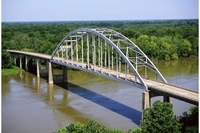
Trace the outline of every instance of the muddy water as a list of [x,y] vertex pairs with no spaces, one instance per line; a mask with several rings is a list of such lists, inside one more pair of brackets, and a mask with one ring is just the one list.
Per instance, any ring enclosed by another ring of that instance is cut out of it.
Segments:
[[[25,72],[19,72],[18,74],[11,76],[2,76],[2,133],[50,133],[77,121],[85,124],[90,118],[111,129],[118,129],[126,131],[130,128],[137,128],[141,119],[142,97],[142,90],[121,83],[97,76],[83,72],[68,70],[68,83],[64,84],[60,84],[48,85],[46,79],[42,78],[38,78],[33,74]],[[156,62],[156,64],[167,80],[170,83],[189,88],[194,90],[198,90],[198,58],[191,58],[189,59],[182,59],[175,61],[166,62],[162,61]],[[174,99],[173,98],[174,111],[176,115],[180,115],[185,111],[186,111],[193,105]],[[163,97],[157,97],[152,99],[152,101],[161,100]]]

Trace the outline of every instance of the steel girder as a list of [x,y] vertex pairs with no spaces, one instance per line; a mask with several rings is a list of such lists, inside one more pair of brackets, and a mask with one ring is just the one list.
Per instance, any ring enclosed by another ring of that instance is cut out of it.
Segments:
[[[55,63],[56,53],[62,52],[65,51],[67,52],[67,57],[71,52],[71,57],[73,57],[73,49],[78,49],[78,42],[80,42],[81,40],[82,46],[83,45],[83,38],[86,37],[87,39],[87,44],[84,44],[85,45],[89,46],[90,45],[88,41],[88,34],[98,37],[102,40],[104,40],[111,48],[115,50],[127,65],[129,69],[131,69],[135,76],[139,81],[139,84],[143,87],[139,87],[148,91],[148,88],[146,84],[143,80],[141,76],[137,71],[138,67],[143,66],[148,68],[152,70],[162,81],[163,82],[167,83],[167,82],[159,71],[156,67],[151,61],[143,52],[142,50],[129,39],[120,33],[111,29],[103,28],[90,29],[88,28],[80,28],[82,29],[78,29],[71,32],[62,39],[54,51],[51,56],[51,61]],[[95,45],[95,40],[92,36],[92,45]],[[69,42],[70,42],[70,45],[64,45],[62,44]],[[63,63],[60,64],[65,65],[66,65],[67,62]],[[98,75],[100,74],[93,72],[94,73]],[[91,50],[95,51],[95,48]],[[89,51],[87,51],[87,55],[88,55]],[[83,52],[83,47],[81,48]],[[133,56],[133,52],[134,54],[136,56]],[[87,62],[89,66],[89,62],[87,61]],[[82,54],[82,59],[83,57],[83,53]],[[89,61],[89,57],[87,56],[88,59]],[[63,58],[62,56],[62,60],[64,60]],[[77,56],[77,60],[78,62],[78,58]],[[100,41],[99,38],[98,41]],[[102,76],[106,77],[103,75],[102,75]],[[137,84],[136,81],[135,84]],[[122,44],[119,43],[121,42]],[[83,58],[82,61],[83,63]],[[68,57],[67,58],[68,61]]]

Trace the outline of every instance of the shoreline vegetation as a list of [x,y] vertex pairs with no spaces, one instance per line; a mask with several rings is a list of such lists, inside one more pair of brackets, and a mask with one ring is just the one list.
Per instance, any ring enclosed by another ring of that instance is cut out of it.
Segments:
[[1,69],[1,72],[2,76],[5,76],[17,74],[19,71],[23,71],[25,70],[18,68],[20,67],[14,66],[10,68],[7,68]]

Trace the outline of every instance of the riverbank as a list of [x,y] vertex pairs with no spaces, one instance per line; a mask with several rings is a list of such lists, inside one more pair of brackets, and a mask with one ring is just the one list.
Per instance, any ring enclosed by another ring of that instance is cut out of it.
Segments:
[[14,66],[12,68],[6,69],[1,69],[1,72],[2,76],[11,75],[13,75],[19,72],[19,71],[23,71],[24,70],[18,67]]

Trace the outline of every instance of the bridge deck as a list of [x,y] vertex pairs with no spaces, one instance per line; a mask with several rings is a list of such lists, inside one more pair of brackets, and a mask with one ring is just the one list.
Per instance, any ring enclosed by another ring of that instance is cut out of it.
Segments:
[[[198,96],[199,96],[198,92],[193,91],[186,88],[176,86],[169,84],[164,83],[155,81],[148,79],[143,79],[146,84],[147,85],[149,90],[155,92],[178,99],[184,101],[194,104],[198,105],[199,99],[198,101]],[[108,69],[96,66],[92,66],[89,69],[86,63],[84,63],[68,60],[60,60],[60,58],[56,58],[56,61],[53,63],[57,62],[59,64],[68,64],[76,66],[78,66],[83,69],[87,70],[88,69],[92,70],[97,73],[97,72],[107,74],[115,77],[120,78],[128,82],[136,82],[132,79],[135,79],[135,76],[128,74],[125,75],[124,73],[117,72],[113,70],[108,70]],[[13,50],[9,50],[7,51],[13,54],[19,54],[27,56],[49,60],[51,59],[51,55],[42,54],[40,53],[28,52]],[[139,83],[138,79],[137,82]]]

